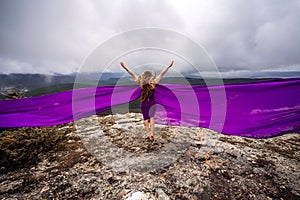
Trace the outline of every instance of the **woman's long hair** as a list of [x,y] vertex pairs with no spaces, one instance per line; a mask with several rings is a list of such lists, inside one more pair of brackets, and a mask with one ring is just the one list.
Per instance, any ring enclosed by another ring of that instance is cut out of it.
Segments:
[[141,102],[145,101],[148,97],[150,92],[153,88],[151,84],[151,83],[154,79],[155,78],[155,74],[151,71],[147,71],[149,70],[145,71],[138,77],[138,83],[140,86],[142,90],[142,93],[140,99]]

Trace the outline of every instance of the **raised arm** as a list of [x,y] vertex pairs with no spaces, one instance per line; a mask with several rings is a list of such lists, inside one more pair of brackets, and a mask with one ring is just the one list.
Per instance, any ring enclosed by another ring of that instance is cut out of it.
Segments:
[[139,77],[126,66],[125,65],[123,62],[120,62],[120,64],[132,77],[135,82],[137,82],[138,78]]
[[158,84],[162,78],[167,72],[170,67],[172,67],[172,66],[174,62],[173,60],[172,60],[169,66],[163,70],[160,74],[154,81],[155,84]]

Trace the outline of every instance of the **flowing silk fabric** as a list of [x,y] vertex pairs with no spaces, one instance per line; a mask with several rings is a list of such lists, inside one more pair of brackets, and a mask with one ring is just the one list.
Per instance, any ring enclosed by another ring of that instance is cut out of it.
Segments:
[[[300,79],[279,79],[281,80],[264,81],[249,83],[232,84],[211,86],[196,86],[169,84],[157,85],[155,91],[155,99],[157,103],[156,119],[156,123],[178,126],[189,126],[209,128],[225,134],[248,137],[261,138],[272,137],[291,132],[300,133]],[[41,96],[28,98],[0,101],[0,127],[5,128],[21,127],[44,126],[50,126],[62,124],[77,120],[103,111],[111,109],[118,105],[124,104],[139,98],[141,90],[136,86],[128,85],[122,86],[106,86],[94,88],[84,88],[67,91]]]

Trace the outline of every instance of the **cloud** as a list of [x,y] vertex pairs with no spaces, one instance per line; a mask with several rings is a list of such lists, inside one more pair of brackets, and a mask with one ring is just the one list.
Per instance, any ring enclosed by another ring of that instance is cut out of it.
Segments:
[[177,10],[185,20],[187,29],[193,39],[205,46],[218,65],[229,69],[241,69],[259,70],[263,68],[271,68],[279,65],[287,67],[290,65],[299,64],[300,62],[298,54],[300,46],[300,39],[298,36],[300,32],[299,21],[299,1],[287,1],[289,2],[260,0],[244,2],[246,1],[229,0],[231,1],[224,0],[218,1],[215,0],[211,1],[196,1],[192,4],[183,5],[177,4]]
[[1,58],[0,56],[1,69],[1,73],[7,74],[10,73],[17,73],[24,70],[27,71],[31,71],[33,70],[33,66],[31,64],[24,62],[11,59],[7,58]]
[[277,0],[256,0],[250,1],[228,0],[217,0],[205,1],[193,0],[189,1],[171,0],[162,1],[156,0],[151,1],[139,0],[129,2],[124,0],[108,1],[89,0],[85,1],[74,0],[70,1],[43,1],[33,0],[29,1],[0,1],[0,73],[18,72],[35,73],[70,73],[79,69],[81,64],[93,49],[116,34],[133,29],[145,27],[159,27],[181,32],[204,47],[219,67],[221,71],[244,70],[256,71],[277,69],[282,70],[299,70],[300,62],[299,54],[300,50],[300,27],[298,26],[300,17],[300,4],[298,0],[283,1]]

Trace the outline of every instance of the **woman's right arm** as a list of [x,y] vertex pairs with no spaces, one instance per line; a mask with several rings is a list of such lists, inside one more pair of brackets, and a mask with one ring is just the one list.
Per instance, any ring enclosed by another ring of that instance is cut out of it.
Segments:
[[139,81],[138,80],[138,79],[137,75],[133,72],[126,66],[125,65],[123,62],[120,62],[120,64],[132,77],[135,82]]

